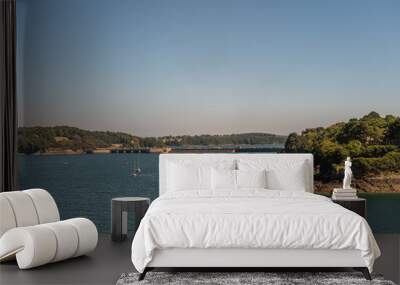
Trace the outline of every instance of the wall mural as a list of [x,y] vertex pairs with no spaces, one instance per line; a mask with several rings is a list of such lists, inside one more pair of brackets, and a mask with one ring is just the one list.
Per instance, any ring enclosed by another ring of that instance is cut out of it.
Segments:
[[327,3],[316,1],[285,2],[279,1],[223,1],[67,0],[18,0],[18,39],[17,46],[19,121],[18,141],[19,161],[19,183],[21,188],[41,187],[50,191],[56,199],[63,217],[85,216],[95,221],[100,231],[109,231],[110,198],[120,196],[145,196],[153,199],[158,196],[158,154],[172,152],[245,152],[314,153],[315,167],[315,191],[322,195],[330,195],[333,189],[342,186],[345,159],[351,157],[353,176],[352,184],[358,191],[358,195],[368,199],[368,220],[376,233],[400,233],[400,165],[400,83],[398,76],[400,69],[400,35],[398,29],[400,19],[394,11],[400,8],[400,2],[338,1]]

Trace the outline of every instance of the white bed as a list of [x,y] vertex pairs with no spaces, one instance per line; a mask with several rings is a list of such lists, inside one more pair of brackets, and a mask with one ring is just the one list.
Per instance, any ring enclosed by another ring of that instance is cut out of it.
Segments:
[[[313,158],[311,154],[162,154],[160,158],[159,166],[160,196],[152,204],[141,223],[132,243],[132,261],[137,270],[142,273],[141,279],[149,268],[160,267],[348,267],[360,268],[368,279],[372,269],[374,261],[381,254],[366,220],[356,214],[332,202],[327,198],[313,193]],[[239,183],[239,171],[244,174],[265,169],[269,172],[265,179],[271,183],[261,188],[248,187],[258,178],[246,181],[241,177],[243,187],[233,189],[226,180],[218,183],[226,187],[216,188],[217,173],[210,178],[214,180],[211,187],[200,185],[186,189],[185,184],[197,179],[207,180],[208,176],[200,171],[198,177],[191,177],[188,171],[193,165],[202,169],[212,168],[214,172],[235,173],[235,182]]]

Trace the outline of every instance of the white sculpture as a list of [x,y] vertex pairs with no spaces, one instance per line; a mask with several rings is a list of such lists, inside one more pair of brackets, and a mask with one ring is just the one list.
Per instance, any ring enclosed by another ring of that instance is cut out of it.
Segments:
[[350,157],[347,157],[346,161],[345,162],[345,167],[343,183],[343,189],[351,189],[351,184],[352,176],[353,176],[351,168],[352,164]]

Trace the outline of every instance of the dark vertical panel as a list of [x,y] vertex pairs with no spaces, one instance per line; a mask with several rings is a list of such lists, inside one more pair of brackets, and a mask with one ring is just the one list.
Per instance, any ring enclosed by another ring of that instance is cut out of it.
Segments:
[[17,189],[17,182],[16,175],[17,171],[16,164],[17,140],[17,124],[16,91],[16,4],[15,0],[2,0],[0,3],[0,67],[0,106],[1,110],[0,119],[1,130],[0,150],[0,191],[11,191]]

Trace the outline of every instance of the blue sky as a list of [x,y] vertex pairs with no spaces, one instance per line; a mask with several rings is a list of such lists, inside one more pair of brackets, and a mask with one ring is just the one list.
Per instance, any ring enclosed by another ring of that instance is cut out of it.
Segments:
[[337,0],[330,1],[200,0],[17,0],[18,32],[18,86],[20,113],[20,125],[69,125],[89,129],[123,131],[143,136],[155,136],[173,134],[233,133],[258,131],[284,134],[310,127],[322,126],[360,116],[373,110],[383,114],[400,114],[400,1]]

